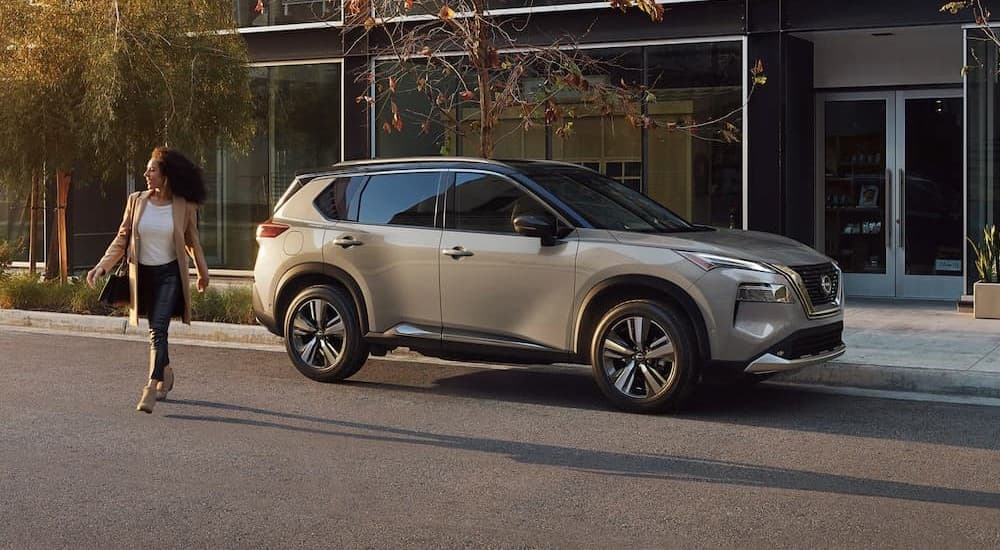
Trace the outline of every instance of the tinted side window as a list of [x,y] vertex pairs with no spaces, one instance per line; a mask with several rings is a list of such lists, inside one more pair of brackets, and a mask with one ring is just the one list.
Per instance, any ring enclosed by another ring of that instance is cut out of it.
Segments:
[[454,227],[458,230],[514,234],[513,220],[517,215],[530,214],[550,215],[542,204],[510,181],[495,175],[475,173],[457,173],[456,177],[454,199]]
[[331,219],[350,221],[356,221],[358,213],[358,200],[367,176],[346,176],[334,179],[317,197],[314,204],[325,216]]
[[425,227],[434,227],[440,174],[436,172],[416,172],[409,173],[372,175],[361,194],[358,218],[359,223],[389,225],[399,225]]

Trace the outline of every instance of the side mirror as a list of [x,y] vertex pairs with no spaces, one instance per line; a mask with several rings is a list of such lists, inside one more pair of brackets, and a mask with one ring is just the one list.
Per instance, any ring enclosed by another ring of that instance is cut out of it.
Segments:
[[513,223],[515,232],[521,235],[532,237],[539,237],[543,246],[550,246],[556,243],[555,227],[554,220],[549,217],[532,214],[525,214],[514,218]]

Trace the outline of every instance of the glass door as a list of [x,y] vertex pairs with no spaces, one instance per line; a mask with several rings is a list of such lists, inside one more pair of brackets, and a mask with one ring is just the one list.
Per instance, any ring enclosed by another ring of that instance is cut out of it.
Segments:
[[958,299],[963,291],[962,264],[963,250],[963,102],[960,91],[897,91],[897,136],[897,187],[894,224],[898,229],[895,241],[896,273],[896,295],[902,297],[940,299]]
[[845,290],[856,296],[895,296],[895,263],[892,253],[891,209],[893,192],[892,177],[895,166],[894,109],[891,92],[820,96],[818,108],[819,152],[821,214],[818,232],[822,237],[823,251],[838,262],[844,273]]
[[845,291],[852,296],[940,299],[957,299],[962,294],[963,240],[963,102],[960,90],[931,90],[819,95],[817,108],[819,206],[818,232],[825,253],[836,260],[844,271]]

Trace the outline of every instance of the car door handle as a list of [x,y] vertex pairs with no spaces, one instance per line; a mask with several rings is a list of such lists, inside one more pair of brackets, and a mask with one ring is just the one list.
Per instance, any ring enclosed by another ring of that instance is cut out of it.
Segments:
[[353,236],[347,235],[346,236],[340,237],[334,240],[333,243],[346,249],[355,246],[359,246],[363,244],[363,242],[354,238]]
[[466,250],[462,246],[457,246],[450,249],[442,249],[442,254],[450,256],[457,259],[461,257],[474,256],[473,252]]

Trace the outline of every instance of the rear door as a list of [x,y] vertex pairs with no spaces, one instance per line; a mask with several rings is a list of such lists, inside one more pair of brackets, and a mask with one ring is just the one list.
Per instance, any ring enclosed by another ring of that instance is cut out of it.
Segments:
[[577,241],[572,238],[559,240],[554,246],[543,246],[539,238],[523,236],[514,232],[513,217],[527,213],[546,215],[556,219],[556,215],[540,201],[511,179],[489,172],[459,171],[449,192],[446,225],[440,249],[442,319],[445,344],[452,342],[495,345],[525,351],[563,351],[568,349],[569,323],[572,308]]
[[[324,261],[350,274],[358,283],[364,295],[368,312],[370,331],[384,332],[394,329],[412,336],[422,336],[439,341],[441,321],[439,277],[439,260],[442,231],[438,220],[441,208],[438,203],[442,189],[441,172],[428,170],[370,174],[362,187],[339,192],[335,190],[329,200],[343,203],[347,219],[336,220],[326,232],[324,246]],[[338,194],[347,198],[338,199]]]

